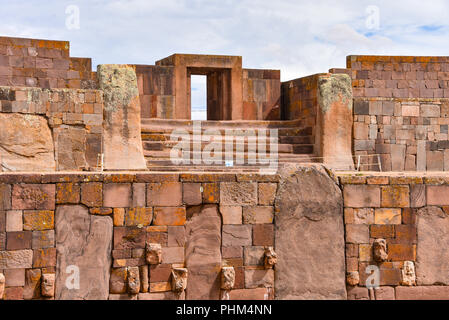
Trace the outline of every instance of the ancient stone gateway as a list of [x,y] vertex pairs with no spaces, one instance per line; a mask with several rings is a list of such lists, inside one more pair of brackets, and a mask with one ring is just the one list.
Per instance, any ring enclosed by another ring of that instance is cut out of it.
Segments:
[[329,176],[324,167],[320,166],[302,166],[293,165],[282,168],[280,172],[281,182],[276,196],[275,239],[275,250],[278,256],[275,275],[275,299],[346,299],[345,270],[345,248],[343,214],[343,201],[341,192],[335,181]]

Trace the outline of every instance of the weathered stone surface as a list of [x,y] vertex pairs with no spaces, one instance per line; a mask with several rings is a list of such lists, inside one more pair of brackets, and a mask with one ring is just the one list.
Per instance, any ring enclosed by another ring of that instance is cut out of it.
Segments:
[[189,271],[189,279],[186,292],[186,299],[211,299],[218,300],[220,296],[221,246],[221,219],[216,205],[205,205],[200,207],[192,207],[188,213],[188,219],[186,223],[186,245],[185,249],[186,255],[186,267]]
[[110,293],[117,294],[121,294],[126,292],[127,288],[127,278],[128,274],[126,266],[121,268],[115,268],[111,269],[111,273],[110,277],[109,288]]
[[6,280],[5,282],[5,277],[3,273],[0,273],[0,300],[2,300],[4,295],[5,284]]
[[146,246],[146,262],[151,265],[161,264],[162,260],[162,248],[160,244],[158,243],[147,243]]
[[220,206],[220,212],[222,216],[223,224],[236,224],[234,225],[242,224],[242,207],[240,206]]
[[130,208],[126,210],[125,219],[125,225],[128,226],[139,226],[141,227],[150,225],[153,218],[153,215],[152,208]]
[[236,205],[247,206],[256,205],[258,196],[257,189],[257,183],[245,182],[220,182],[220,201],[221,205]]
[[273,247],[269,246],[267,247],[265,247],[264,256],[264,265],[265,269],[269,269],[274,267],[277,262],[277,255]]
[[181,293],[187,288],[188,280],[188,269],[184,268],[174,268],[171,273],[172,279],[172,290],[177,293]]
[[253,225],[253,239],[252,244],[255,246],[273,246],[274,244],[274,225],[272,224],[255,224],[257,225]]
[[25,284],[23,294],[23,298],[26,300],[35,299],[40,297],[41,293],[41,269],[28,269],[27,271],[26,269],[25,280]]
[[[11,209],[11,185],[5,184],[0,184],[0,210],[7,210]],[[1,156],[0,159],[1,161]]]
[[418,211],[417,231],[418,235],[417,250],[416,273],[418,285],[431,285],[440,284],[449,285],[449,264],[446,262],[449,261],[449,252],[447,249],[449,245],[449,216],[437,207],[424,207]]
[[243,289],[231,290],[229,293],[229,300],[268,300],[268,292],[267,288],[257,288],[253,289]]
[[83,183],[81,186],[81,203],[89,207],[101,207],[103,203],[103,184],[101,183],[96,182],[93,182],[89,183]]
[[265,251],[264,247],[253,246],[249,246],[244,248],[244,265],[248,266],[261,265],[259,266],[264,265]]
[[140,292],[144,293],[148,292],[149,286],[149,270],[148,265],[144,265],[139,267],[140,282],[141,286],[140,288]]
[[373,244],[373,256],[376,262],[383,262],[387,260],[388,259],[387,248],[387,244],[385,239],[375,239],[374,243]]
[[57,169],[58,171],[69,170],[81,170],[88,167],[86,156],[87,135],[85,129],[72,126],[63,126],[54,129]]
[[127,270],[127,283],[128,293],[131,294],[135,294],[139,293],[141,284],[140,283],[140,278],[139,267],[128,267]]
[[255,269],[248,269],[246,270],[245,271],[245,288],[251,289],[261,287],[273,287],[274,285],[274,270],[272,269],[263,270]]
[[275,221],[275,249],[278,256],[278,262],[276,266],[276,274],[275,289],[276,299],[346,299],[345,260],[345,247],[343,217],[343,201],[340,189],[330,177],[322,166],[310,166],[286,165],[280,169],[281,181],[275,201],[277,213]]
[[12,171],[54,171],[56,167],[54,156],[54,145],[51,131],[45,118],[41,116],[27,114],[11,113],[0,113],[0,157],[5,167]]
[[360,280],[359,273],[358,271],[349,271],[348,273],[347,271],[346,280],[347,284],[351,286],[354,286],[358,285]]
[[16,184],[13,186],[12,197],[12,208],[20,210],[54,210],[55,206],[55,184]]
[[412,286],[416,284],[416,279],[414,263],[411,261],[405,261],[404,264],[402,271],[402,278],[401,285],[410,286]]
[[25,230],[40,231],[52,229],[54,228],[54,212],[46,210],[41,210],[37,211],[25,211],[23,214],[23,229]]
[[104,155],[104,167],[109,170],[118,169],[143,170],[147,169],[143,153],[141,134],[140,104],[136,73],[131,66],[123,65],[98,65],[97,72],[99,87],[104,93],[103,149]]
[[6,280],[6,286],[9,287],[20,287],[25,285],[25,269],[5,269],[4,273]]
[[112,183],[108,184],[104,184],[103,190],[104,202],[104,207],[112,207],[123,208],[131,206],[131,184],[125,183]]
[[11,210],[6,212],[6,231],[8,232],[23,231],[23,212],[20,210]]
[[363,208],[368,207],[380,207],[380,187],[373,185],[345,185],[343,191],[343,195],[345,207]]
[[273,221],[274,215],[274,211],[272,206],[257,206],[253,207],[244,207],[243,210],[243,222],[246,224],[271,224]]
[[318,93],[317,126],[321,129],[316,135],[316,143],[315,143],[317,155],[323,158],[323,163],[331,168],[343,170],[350,170],[354,169],[354,165],[352,157],[352,131],[345,128],[352,127],[353,123],[353,111],[352,84],[350,76],[343,74],[331,74],[318,77]]
[[449,300],[449,286],[418,286],[416,287],[400,286],[396,288],[396,300]]
[[395,300],[395,289],[392,287],[381,286],[381,287],[376,288],[374,289],[375,295],[375,299],[378,300]]
[[235,281],[235,269],[232,267],[223,267],[221,271],[221,289],[226,290],[230,290],[234,287]]
[[259,205],[265,205],[270,206],[274,204],[274,202],[276,194],[277,187],[277,183],[259,183],[258,186],[258,201]]
[[183,202],[187,205],[200,205],[202,202],[201,184],[199,183],[183,183]]
[[16,250],[14,251],[0,251],[0,269],[8,269],[23,268],[27,269],[32,268],[33,256],[33,250]]
[[252,245],[252,225],[223,225],[222,231],[223,237],[222,243],[223,247],[238,246],[247,246]]
[[[98,300],[104,300],[108,299],[109,291],[109,279],[111,262],[112,240],[112,220],[110,217],[89,215],[88,211],[85,207],[77,205],[67,205],[57,207],[55,217],[56,243],[57,253],[56,286],[56,299],[85,300],[95,299]],[[80,290],[69,290],[65,285],[67,280],[72,274],[67,272],[67,267],[73,265],[79,268]]]
[[43,297],[54,297],[55,291],[55,274],[46,273],[42,274],[41,293]]

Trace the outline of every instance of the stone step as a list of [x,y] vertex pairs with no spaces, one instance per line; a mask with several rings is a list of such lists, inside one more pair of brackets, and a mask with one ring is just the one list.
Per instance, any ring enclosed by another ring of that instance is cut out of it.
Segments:
[[[191,136],[193,133],[193,128],[191,127],[180,128],[172,127],[160,127],[152,125],[150,126],[146,125],[142,125],[141,130],[142,134],[148,134],[165,135],[170,136],[174,130],[182,130]],[[271,128],[278,130],[278,136],[308,136],[312,135],[312,128],[310,127],[303,128],[299,127],[286,128],[282,127],[278,128]],[[225,137],[226,131],[230,128],[222,128],[218,127],[214,129],[221,135]],[[234,128],[234,130],[238,129],[242,131],[241,135],[245,135],[250,128],[244,127]],[[269,130],[266,130],[266,136],[269,136],[270,134]],[[201,135],[205,134],[204,133],[204,128],[202,127]],[[232,134],[235,135],[239,135],[239,131]]]
[[[196,122],[200,122],[202,128],[224,128],[222,129],[231,128],[271,128],[290,127],[294,128],[303,126],[303,121],[299,119],[295,120],[272,121],[254,120],[222,120],[218,121],[212,120],[202,120]],[[169,127],[182,128],[192,126],[194,121],[190,120],[161,119],[151,118],[142,118],[141,121],[142,126]]]
[[[170,159],[170,155],[171,151],[169,150],[161,150],[163,151],[155,150],[144,150],[144,156],[147,158],[163,158]],[[309,156],[309,157],[313,156],[313,153],[278,153],[277,155],[278,159],[293,158],[298,158],[302,156]],[[233,154],[234,159],[241,155],[244,159],[248,159],[249,154],[245,152],[243,153],[234,151]],[[223,159],[225,159],[226,152],[216,152],[214,155]],[[190,151],[190,158],[193,158],[198,152]],[[270,158],[269,152],[267,152],[267,157]],[[256,155],[257,158],[257,152]]]
[[[167,151],[171,150],[175,146],[180,143],[177,141],[163,141],[159,142],[153,141],[144,141],[143,146],[144,150],[151,151]],[[285,144],[277,144],[279,154],[280,153],[293,153],[296,146],[301,146],[303,145]],[[240,150],[242,147],[244,151],[248,151],[248,143],[232,143],[233,151]],[[203,141],[201,144],[202,151],[208,145],[211,143]],[[271,150],[269,142],[265,144],[267,152]],[[191,142],[190,145],[191,150],[193,150],[193,142]],[[225,144],[223,142],[222,146],[222,150],[226,149],[225,148]],[[255,148],[258,148],[257,144]]]

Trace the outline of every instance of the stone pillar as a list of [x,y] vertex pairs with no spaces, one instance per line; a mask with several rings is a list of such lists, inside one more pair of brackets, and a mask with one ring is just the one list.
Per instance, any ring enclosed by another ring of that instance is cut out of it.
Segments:
[[131,66],[125,65],[99,65],[97,69],[98,80],[100,88],[104,93],[103,149],[104,157],[104,170],[145,170],[147,169],[142,147],[141,132],[140,103],[135,70]]
[[323,163],[327,166],[333,169],[344,170],[354,170],[354,164],[352,154],[353,100],[352,97],[352,85],[351,78],[345,74],[329,74],[318,77],[318,98],[317,119],[315,139],[315,152],[318,157],[323,157]]
[[277,263],[275,269],[275,299],[283,300],[338,299],[346,299],[345,266],[345,239],[343,217],[343,199],[341,191],[333,179],[331,179],[322,165],[296,165],[292,164],[281,167],[279,172],[281,179],[275,202],[276,209],[275,230],[275,249],[277,257]]

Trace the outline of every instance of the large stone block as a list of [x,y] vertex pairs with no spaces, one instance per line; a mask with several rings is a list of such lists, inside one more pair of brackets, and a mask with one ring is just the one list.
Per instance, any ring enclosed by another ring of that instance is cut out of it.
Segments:
[[131,206],[131,184],[125,183],[112,183],[110,184],[104,184],[103,189],[104,207],[110,207],[125,208]]
[[223,225],[222,230],[222,243],[223,247],[242,246],[248,246],[252,245],[252,225]]
[[258,196],[257,189],[257,183],[245,182],[221,182],[220,185],[220,205],[237,205],[246,206],[257,205],[257,200]]
[[13,186],[12,197],[12,209],[27,210],[54,210],[55,206],[55,184],[16,184]]
[[57,170],[61,171],[66,170],[81,170],[84,168],[88,167],[86,156],[87,137],[85,129],[72,126],[63,126],[54,129],[55,145],[56,152]]
[[[275,250],[278,256],[275,278],[275,299],[346,299],[345,254],[345,246],[343,218],[343,201],[340,189],[322,166],[285,165],[280,171],[281,180],[275,203],[277,213],[275,221]],[[380,202],[380,191],[375,189],[376,205]],[[357,201],[357,204],[364,204],[366,201]]]
[[164,182],[160,183],[149,183],[147,187],[147,206],[155,206],[176,207],[182,205],[182,183],[176,182]]
[[449,265],[447,262],[449,258],[449,252],[447,249],[449,245],[449,216],[439,208],[435,207],[424,207],[418,211],[417,228],[418,235],[416,271],[418,285],[433,285],[440,284],[449,285]]
[[8,269],[23,268],[27,269],[32,268],[33,258],[33,250],[30,250],[26,250],[6,251],[0,251],[0,269]]
[[197,299],[201,300],[208,299],[218,300],[220,295],[221,249],[221,218],[216,205],[205,205],[200,207],[195,207],[190,210],[188,214],[189,218],[186,223],[186,267],[189,271],[189,279],[187,284],[186,299]]
[[346,207],[362,208],[369,207],[380,207],[380,190],[379,186],[371,185],[345,185],[343,189],[343,196],[345,208]]
[[449,204],[449,186],[434,186],[428,185],[430,186],[426,186],[427,190],[426,194],[427,196],[427,205],[432,206],[448,206]]
[[41,116],[27,114],[11,113],[0,113],[0,158],[4,166],[12,171],[54,171],[56,168],[54,153],[54,145],[51,131],[45,118]]
[[[112,240],[113,226],[111,217],[89,215],[88,211],[85,207],[77,205],[66,205],[57,207],[55,216],[56,244],[57,251],[56,286],[56,291],[55,295],[56,299],[69,300],[104,300],[108,299],[109,291],[109,282],[111,262]],[[66,285],[75,271],[69,267],[74,266],[79,267],[79,290],[69,290]]]
[[147,169],[145,160],[143,154],[143,149],[141,137],[141,116],[140,104],[136,73],[131,66],[123,65],[99,65],[97,68],[97,74],[100,89],[104,91],[104,118],[103,127],[104,137],[103,141],[104,159],[104,167],[109,170],[118,169],[142,170]]

